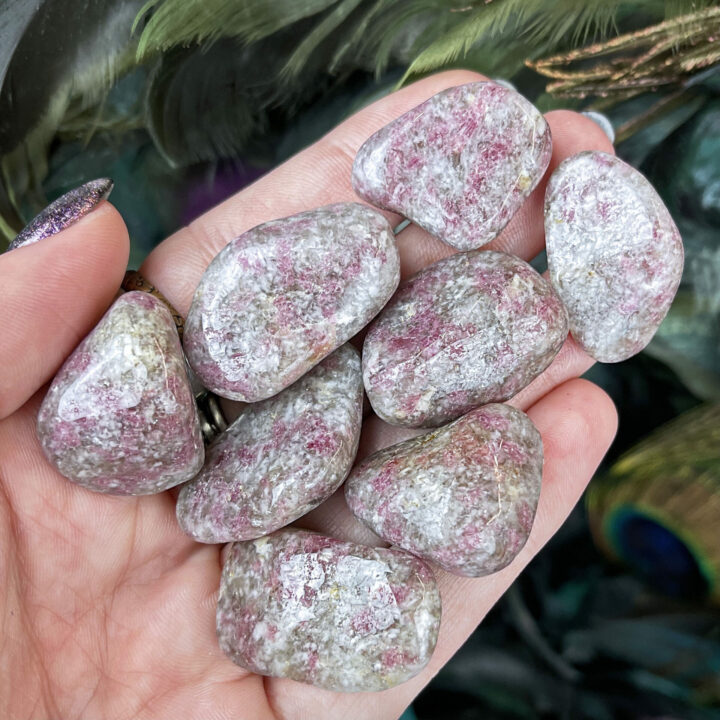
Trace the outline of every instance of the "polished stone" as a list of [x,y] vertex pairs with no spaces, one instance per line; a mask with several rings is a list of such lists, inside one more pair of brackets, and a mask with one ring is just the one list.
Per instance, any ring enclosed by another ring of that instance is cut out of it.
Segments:
[[223,397],[250,402],[267,399],[293,383],[335,349],[355,335],[377,314],[394,292],[399,281],[399,258],[390,226],[381,214],[357,202],[331,205],[260,225],[232,241],[211,261],[198,286],[186,321],[184,343],[189,363],[206,386]]
[[363,388],[359,353],[347,343],[329,356],[294,384],[268,400],[246,406],[239,417],[208,449],[205,465],[197,477],[181,489],[177,504],[177,516],[182,529],[199,542],[216,543],[257,538],[290,523],[308,512],[329,497],[341,484],[349,472],[356,455],[362,422]]
[[176,329],[170,311],[158,300],[147,293],[131,292],[119,297],[98,324],[69,357],[54,379],[40,408],[38,419],[38,434],[46,457],[65,477],[89,489],[99,492],[124,495],[140,495],[160,492],[192,478],[203,466],[204,448],[196,410]]
[[540,112],[516,91],[492,82],[476,82],[445,90],[404,114],[371,136],[360,149],[354,162],[352,180],[356,192],[373,205],[399,213],[459,250],[475,249],[493,240],[509,222],[544,175],[553,152],[549,126]]
[[506,400],[521,390],[548,366],[561,348],[568,331],[566,311],[552,286],[524,261],[511,255],[489,251],[475,251],[453,255],[425,268],[405,283],[372,325],[366,336],[363,351],[363,372],[366,391],[375,413],[391,424],[418,427],[434,427],[452,420],[479,405]]
[[433,562],[455,574],[477,577],[496,572],[509,564],[524,546],[532,527],[540,492],[543,463],[542,439],[531,420],[522,412],[508,405],[492,404],[473,410],[449,425],[379,451],[362,461],[352,472],[345,486],[346,500],[354,514],[384,540]]
[[592,357],[601,362],[620,362],[640,352],[651,340],[669,309],[681,280],[684,256],[682,241],[676,226],[660,197],[642,174],[621,160],[611,155],[597,151],[580,153],[565,160],[552,175],[547,188],[545,208],[546,245],[550,278],[568,311],[571,331],[575,339]]
[[217,629],[220,647],[234,662],[251,671],[266,676],[289,678],[334,691],[380,691],[402,683],[420,672],[427,665],[436,644],[441,612],[440,596],[431,569],[421,560],[401,550],[364,547],[300,530],[283,530],[260,539],[231,545],[224,564],[217,613]]

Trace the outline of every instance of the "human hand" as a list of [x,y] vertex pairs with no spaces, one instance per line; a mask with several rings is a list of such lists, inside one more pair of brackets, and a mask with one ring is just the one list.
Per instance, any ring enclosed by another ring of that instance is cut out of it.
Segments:
[[[510,402],[527,412],[542,434],[545,451],[543,486],[536,520],[527,545],[511,565],[494,575],[474,580],[436,571],[444,607],[438,646],[428,667],[413,680],[383,693],[336,694],[290,681],[257,677],[232,664],[220,651],[215,635],[215,607],[221,567],[221,547],[194,543],[176,524],[173,492],[134,498],[94,494],[65,480],[44,459],[34,430],[44,384],[106,310],[121,283],[128,256],[128,236],[122,219],[109,203],[104,204],[58,235],[0,256],[0,297],[4,334],[0,359],[0,538],[4,550],[0,563],[0,716],[14,720],[226,719],[247,718],[382,720],[395,718],[458,648],[531,559],[558,529],[580,496],[614,436],[617,416],[609,398],[593,384],[576,378],[593,363],[570,338],[550,368]],[[201,273],[216,253],[231,239],[259,223],[334,202],[356,200],[350,184],[351,164],[358,147],[372,132],[442,89],[479,79],[474,73],[453,71],[424,79],[365,108],[308,149],[167,239],[148,258],[140,270],[184,316]],[[554,144],[550,172],[566,157],[588,148],[613,152],[608,139],[593,122],[571,111],[548,113]],[[543,248],[543,182],[498,239],[488,246],[530,259]],[[340,538],[374,544],[380,542],[349,513],[341,491],[295,524]],[[412,224],[397,237],[404,278],[454,251]],[[364,423],[359,458],[409,435],[371,416]],[[394,225],[401,218],[385,213]]]

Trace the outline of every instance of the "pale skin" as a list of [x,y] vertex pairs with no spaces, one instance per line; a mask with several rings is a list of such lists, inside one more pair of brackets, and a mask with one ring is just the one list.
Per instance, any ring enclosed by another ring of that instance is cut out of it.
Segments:
[[[45,462],[35,435],[35,418],[47,381],[109,306],[122,280],[128,256],[128,236],[122,218],[107,201],[81,221],[53,237],[0,256],[0,297],[4,334],[0,349],[0,544],[0,717],[16,720],[136,720],[174,718],[189,720],[303,720],[390,720],[397,717],[459,647],[521,571],[560,526],[581,495],[612,440],[616,427],[616,411],[604,391],[578,377],[593,363],[570,338],[550,369],[511,402],[526,411],[542,433],[545,449],[543,487],[537,517],[527,546],[507,569],[486,578],[466,579],[436,571],[443,602],[443,619],[438,646],[428,667],[418,677],[392,690],[371,694],[336,694],[289,681],[257,677],[232,664],[219,650],[215,636],[214,615],[221,565],[221,547],[193,543],[176,525],[173,493],[137,498],[96,495],[65,480]],[[330,203],[356,200],[350,184],[351,160],[362,142],[375,130],[440,90],[481,78],[472,72],[453,71],[424,79],[365,108],[301,154],[165,240],[147,259],[140,271],[185,315],[203,269],[227,241],[259,223]],[[564,158],[582,150],[613,150],[603,132],[591,121],[570,111],[549,113],[554,142],[551,170]],[[530,259],[543,247],[542,210],[543,183],[491,247]],[[380,542],[351,517],[339,493],[297,524],[335,536],[365,542]],[[413,225],[398,236],[404,278],[452,251]],[[360,456],[396,441],[407,435],[371,416],[364,424]],[[394,225],[400,218],[386,214]]]

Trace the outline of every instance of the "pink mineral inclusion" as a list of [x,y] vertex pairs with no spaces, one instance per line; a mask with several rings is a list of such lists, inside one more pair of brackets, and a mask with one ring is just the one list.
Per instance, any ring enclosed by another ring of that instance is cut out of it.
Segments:
[[479,405],[507,400],[526,386],[552,362],[567,336],[567,312],[549,282],[519,258],[489,250],[455,254],[424,269],[404,283],[369,329],[363,346],[363,373],[366,392],[376,414],[391,424],[415,427],[433,427],[449,422]]

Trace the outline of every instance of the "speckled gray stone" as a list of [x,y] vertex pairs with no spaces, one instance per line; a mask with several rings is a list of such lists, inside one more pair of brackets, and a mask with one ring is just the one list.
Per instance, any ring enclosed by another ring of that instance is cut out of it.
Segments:
[[354,162],[352,180],[356,193],[374,205],[400,213],[447,243],[461,250],[478,248],[495,238],[507,224],[539,182],[548,166],[552,152],[551,130],[540,112],[516,91],[492,82],[476,82],[444,90],[393,121],[370,137],[360,149]]
[[434,427],[450,421],[478,405],[506,400],[521,390],[548,366],[562,346],[568,331],[566,311],[552,286],[525,262],[514,256],[488,251],[475,251],[452,256],[425,268],[404,284],[368,330],[363,349],[363,370],[366,392],[374,410],[383,420],[396,425]]
[[552,175],[547,188],[545,208],[546,245],[550,278],[568,310],[571,332],[579,344],[595,359],[602,362],[618,362],[637,354],[649,343],[669,309],[681,279],[684,255],[681,237],[663,202],[644,176],[626,163],[611,155],[600,152],[585,152],[566,159]]
[[397,685],[416,675],[428,662],[436,644],[441,612],[440,596],[431,569],[421,560],[401,550],[369,548],[298,530],[284,530],[254,541],[231,545],[223,569],[217,613],[217,629],[220,647],[233,661],[254,673],[297,680],[335,691],[380,691]]
[[492,404],[473,410],[447,426],[382,450],[367,458],[354,469],[345,486],[346,499],[352,512],[374,532],[387,541],[435,563],[452,573],[476,577],[496,572],[509,564],[523,547],[531,530],[540,493],[543,464],[542,440],[531,420],[523,413],[508,405]]
[[119,297],[98,324],[67,360],[54,379],[40,408],[37,428],[42,447],[49,461],[67,478],[93,491],[123,495],[140,495],[160,492],[192,478],[203,466],[204,448],[194,398],[191,391],[176,329],[171,314],[162,302],[147,293],[131,292]]
[[201,279],[188,315],[183,339],[189,363],[207,387],[223,397],[250,402],[266,399],[288,386],[365,326],[391,297],[399,281],[399,258],[390,226],[381,214],[357,202],[331,205],[260,225],[235,239],[216,256]]
[[205,465],[198,476],[182,488],[177,503],[177,516],[183,530],[198,541],[216,543],[257,538],[290,523],[311,510],[331,495],[347,476],[356,455],[362,420],[363,391],[360,358],[356,350],[347,343],[329,356],[294,384],[269,400],[246,406],[239,417],[208,449]]

